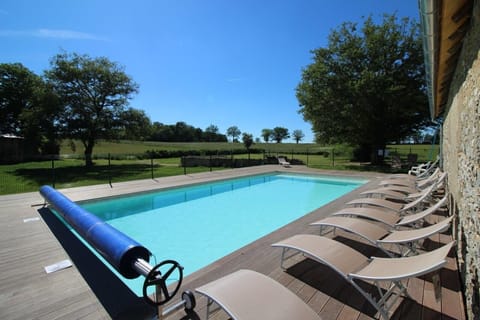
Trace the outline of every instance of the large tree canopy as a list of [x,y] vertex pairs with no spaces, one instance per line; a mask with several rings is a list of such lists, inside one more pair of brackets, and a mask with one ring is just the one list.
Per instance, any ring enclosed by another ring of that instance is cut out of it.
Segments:
[[99,139],[109,139],[114,137],[118,130],[122,128],[122,116],[132,94],[137,92],[137,85],[124,71],[122,67],[104,57],[94,58],[84,55],[63,53],[55,56],[51,61],[51,70],[46,71],[46,76],[63,103],[65,108],[62,121],[65,137],[81,140],[85,148],[85,160],[87,166],[92,165],[92,154],[94,146]]
[[227,136],[231,136],[232,138],[232,142],[237,142],[238,140],[237,138],[239,137],[241,133],[240,129],[236,126],[232,126],[228,128],[227,129]]
[[11,64],[0,64],[0,133],[21,135],[21,120],[20,115],[24,110],[31,109],[34,104],[36,88],[40,86],[42,81],[41,78],[19,63]]
[[274,127],[272,131],[272,139],[276,141],[276,143],[281,143],[282,141],[283,140],[289,138],[290,136],[288,129],[283,127]]
[[57,116],[59,112],[59,102],[57,98],[53,93],[50,87],[46,85],[42,78],[31,71],[18,62],[11,64],[0,64],[0,133],[17,135],[24,138],[24,153],[26,158],[40,154],[54,154],[58,153],[59,147],[58,139],[55,128]]
[[311,123],[318,142],[343,142],[362,147],[371,151],[375,148],[382,148],[386,143],[398,141],[413,134],[425,126],[428,120],[428,102],[425,88],[422,44],[418,24],[406,18],[399,21],[395,15],[384,15],[382,23],[376,24],[371,16],[364,20],[363,26],[359,27],[356,23],[346,22],[330,33],[327,47],[313,50],[313,62],[303,70],[301,81],[297,87],[296,93],[300,106],[299,112]]

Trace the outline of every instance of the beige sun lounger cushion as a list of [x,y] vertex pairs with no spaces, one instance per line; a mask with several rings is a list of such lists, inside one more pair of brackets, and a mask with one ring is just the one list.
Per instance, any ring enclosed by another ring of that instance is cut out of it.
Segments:
[[[293,250],[329,267],[340,275],[361,293],[380,313],[384,319],[389,319],[389,310],[396,299],[403,294],[409,295],[400,280],[420,276],[440,269],[447,263],[446,258],[454,242],[449,243],[433,251],[409,257],[391,258],[375,258],[369,259],[347,245],[325,237],[315,235],[299,234],[271,245],[282,248],[282,259],[281,264],[283,268],[285,256],[287,260],[291,255],[286,257],[285,252]],[[355,280],[358,279],[368,281],[376,286],[381,297],[376,299],[362,288]],[[387,289],[382,286],[382,281],[389,281],[391,286]]]
[[346,203],[346,205],[361,206],[365,206],[367,205],[379,207],[391,210],[395,212],[400,212],[403,206],[403,204],[390,201],[384,199],[372,198],[359,198],[350,201]]
[[446,194],[444,197],[432,206],[429,207],[422,211],[412,214],[405,215],[401,220],[396,223],[396,226],[402,226],[411,225],[420,221],[432,214],[445,205],[446,205],[448,199]]
[[373,197],[376,195],[383,198],[388,199],[401,200],[401,201],[405,200],[407,196],[409,193],[405,194],[405,193],[398,190],[397,190],[384,187],[382,188],[370,189],[359,194],[369,197]]
[[381,245],[385,244],[408,245],[403,247],[405,250],[400,250],[400,255],[407,255],[413,252],[415,254],[417,253],[416,248],[418,242],[435,234],[445,231],[450,226],[453,216],[431,225],[423,228],[403,230],[387,230],[367,220],[361,219],[338,216],[331,216],[310,224],[321,228],[321,236],[326,228],[335,230],[337,228],[354,234],[366,240],[375,245],[389,256],[394,256]]
[[416,180],[408,178],[405,179],[391,178],[384,180],[379,183],[380,186],[395,186],[393,185],[408,187],[416,189],[421,189],[432,184],[433,182],[434,184],[438,178],[439,180],[440,174],[440,169],[436,168],[434,172],[429,176],[427,178],[421,179]]
[[391,232],[390,234],[383,238],[378,240],[378,242],[383,243],[402,243],[413,242],[424,239],[436,234],[444,231],[448,229],[454,217],[452,216],[439,222],[426,227],[414,229],[402,230],[396,230]]
[[[401,186],[395,185],[391,185],[387,186],[381,186],[378,188],[372,190],[385,190],[397,192],[404,194],[404,196],[407,196],[409,194],[411,194],[419,192],[416,188],[410,187]],[[363,192],[360,194],[364,194],[372,193],[370,192],[372,191],[368,190]]]
[[363,206],[368,205],[379,207],[391,210],[398,213],[402,213],[415,208],[423,203],[427,199],[430,197],[436,185],[433,185],[424,190],[421,196],[411,202],[404,204],[383,199],[377,198],[360,198],[347,202],[347,205],[359,206]]
[[352,278],[358,278],[363,280],[380,281],[398,281],[409,278],[420,276],[442,268],[446,263],[446,258],[454,243],[455,242],[451,242],[435,250],[421,254],[416,256],[396,258],[384,258],[372,257],[372,261],[363,269],[349,275]]
[[278,157],[278,160],[279,164],[285,167],[289,167],[290,165],[290,163],[283,157]]
[[233,319],[244,320],[271,319],[274,320],[308,319],[315,320],[321,320],[320,316],[314,311],[303,301],[288,289],[269,277],[254,271],[241,269],[224,277],[204,285],[196,289],[197,292],[206,296],[209,300],[213,300],[217,304]]
[[421,197],[428,192],[433,192],[437,190],[441,187],[443,182],[446,177],[446,173],[442,173],[439,177],[437,181],[430,187],[425,188],[421,191],[416,191],[415,189],[408,187],[394,186],[386,187],[382,187],[365,191],[360,194],[369,197],[374,197],[375,194],[381,197],[386,198],[405,201],[406,202],[412,201]]
[[[452,242],[435,250],[410,257],[390,258],[381,258],[373,257],[369,259],[354,249],[342,243],[329,238],[316,235],[306,234],[299,234],[286,239],[272,245],[274,247],[278,247],[297,250],[317,261],[330,267],[346,279],[355,278],[360,278],[374,281],[377,280],[387,280],[394,281],[417,276],[428,273],[443,266],[446,262],[447,255],[454,242]],[[382,270],[379,266],[384,266],[386,270]]]
[[390,210],[385,210],[381,208],[369,207],[347,207],[342,209],[331,214],[333,216],[345,216],[358,217],[362,218],[369,219],[383,223],[393,228],[400,219],[400,215]]
[[321,227],[321,235],[325,234],[324,232],[325,228],[337,228],[356,234],[361,237],[373,243],[387,236],[390,233],[390,231],[364,219],[353,218],[342,216],[330,216],[312,223],[309,225]]
[[406,226],[416,224],[435,212],[442,207],[446,205],[448,198],[445,196],[434,204],[419,212],[407,214],[402,217],[397,213],[396,213],[391,210],[386,210],[379,207],[347,207],[333,213],[332,216],[348,216],[364,218],[380,222],[392,227]]

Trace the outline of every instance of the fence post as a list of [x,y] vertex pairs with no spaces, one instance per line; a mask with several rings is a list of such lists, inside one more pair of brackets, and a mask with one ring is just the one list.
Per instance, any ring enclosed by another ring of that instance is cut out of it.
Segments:
[[181,158],[183,166],[184,171],[184,175],[186,175],[186,164],[184,158],[186,156],[182,156]]
[[306,156],[306,164],[308,167],[309,161],[309,150],[307,147]]
[[335,165],[335,157],[334,150],[332,147],[332,162],[333,168]]
[[210,152],[209,159],[209,167],[211,173],[212,171],[212,155]]
[[109,183],[110,187],[112,187],[111,168],[111,156],[109,152],[108,154],[108,175]]
[[153,153],[151,156],[151,177],[153,181],[154,179],[154,175],[153,160]]
[[52,155],[51,163],[52,173],[52,187],[55,188],[55,182],[56,178],[55,173],[55,167],[54,163],[55,159],[54,160],[54,155]]

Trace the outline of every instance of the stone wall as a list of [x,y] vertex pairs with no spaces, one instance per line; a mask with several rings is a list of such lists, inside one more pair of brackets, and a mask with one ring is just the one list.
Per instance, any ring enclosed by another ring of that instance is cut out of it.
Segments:
[[470,31],[464,41],[462,51],[450,89],[449,94],[448,108],[444,122],[442,146],[443,166],[448,173],[448,190],[451,196],[450,210],[458,216],[455,231],[458,244],[458,255],[465,293],[467,314],[468,319],[480,319],[480,178],[480,1],[475,1]]

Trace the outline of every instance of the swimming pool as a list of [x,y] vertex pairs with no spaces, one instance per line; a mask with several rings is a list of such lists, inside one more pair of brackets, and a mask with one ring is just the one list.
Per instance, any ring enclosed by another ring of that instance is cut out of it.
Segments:
[[[184,274],[188,275],[204,267],[226,255],[291,222],[368,182],[364,180],[290,174],[267,174],[234,179],[161,191],[80,203],[80,205],[148,248],[155,256],[152,265],[167,259],[177,260],[184,268]],[[141,296],[143,277],[131,280],[125,279],[112,269],[133,292]]]

